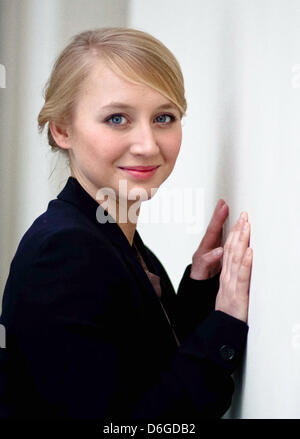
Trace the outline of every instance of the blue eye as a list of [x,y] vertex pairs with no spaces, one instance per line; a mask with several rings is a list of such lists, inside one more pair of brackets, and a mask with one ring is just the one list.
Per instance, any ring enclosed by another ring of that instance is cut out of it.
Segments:
[[[158,116],[157,115],[156,121],[157,119],[158,123],[160,123],[164,124],[169,123],[175,120],[175,117],[171,115],[167,114],[162,114]],[[165,119],[168,118],[167,120]]]
[[[111,125],[118,126],[125,126],[128,122],[126,117],[121,114],[114,114],[105,120]],[[170,114],[162,114],[158,116],[155,119],[156,122],[162,125],[166,125],[170,124],[176,120],[176,117]]]
[[112,124],[117,125],[123,125],[124,123],[122,123],[122,119],[125,120],[125,123],[126,123],[126,120],[124,116],[117,114],[113,115],[108,119],[109,122],[110,120]]

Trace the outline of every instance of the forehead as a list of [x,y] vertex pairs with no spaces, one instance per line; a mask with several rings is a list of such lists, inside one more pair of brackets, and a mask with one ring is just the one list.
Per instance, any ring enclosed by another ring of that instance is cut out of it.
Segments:
[[173,104],[164,96],[152,88],[142,84],[135,84],[117,74],[102,61],[98,61],[93,66],[88,76],[85,80],[82,87],[81,99],[92,101],[93,100],[97,100],[98,104],[105,105],[112,101],[120,101],[126,103],[128,103],[137,99],[141,99],[146,102],[152,103],[156,105]]

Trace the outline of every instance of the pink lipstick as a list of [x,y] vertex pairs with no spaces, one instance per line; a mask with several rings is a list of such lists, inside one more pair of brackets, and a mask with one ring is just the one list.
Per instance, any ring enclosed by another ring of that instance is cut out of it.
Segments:
[[159,166],[138,166],[134,167],[120,167],[120,169],[137,179],[147,179],[153,176],[157,170]]

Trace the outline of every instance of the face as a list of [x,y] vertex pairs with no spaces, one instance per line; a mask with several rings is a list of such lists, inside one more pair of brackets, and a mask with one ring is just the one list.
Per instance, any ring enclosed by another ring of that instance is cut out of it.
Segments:
[[[142,188],[147,192],[147,198],[151,199],[151,188],[157,188],[167,179],[174,167],[180,148],[182,137],[180,113],[176,106],[158,92],[146,86],[133,84],[119,76],[101,62],[93,67],[90,76],[86,80],[76,105],[72,121],[67,130],[68,135],[65,145],[69,151],[71,163],[72,174],[93,197],[100,188],[107,187],[113,189],[118,202],[124,194],[119,192],[119,182],[126,180],[128,192]],[[156,171],[151,173],[129,172],[122,168],[146,166],[157,167]],[[128,200],[128,206],[133,202]]]

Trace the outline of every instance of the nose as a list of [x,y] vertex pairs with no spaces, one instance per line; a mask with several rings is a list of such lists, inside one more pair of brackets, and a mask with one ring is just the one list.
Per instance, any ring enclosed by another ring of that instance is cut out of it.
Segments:
[[156,155],[159,151],[159,147],[157,141],[157,137],[154,131],[154,127],[153,127],[147,122],[140,122],[131,132],[132,136],[130,139],[130,152],[133,154],[147,155],[152,156]]

